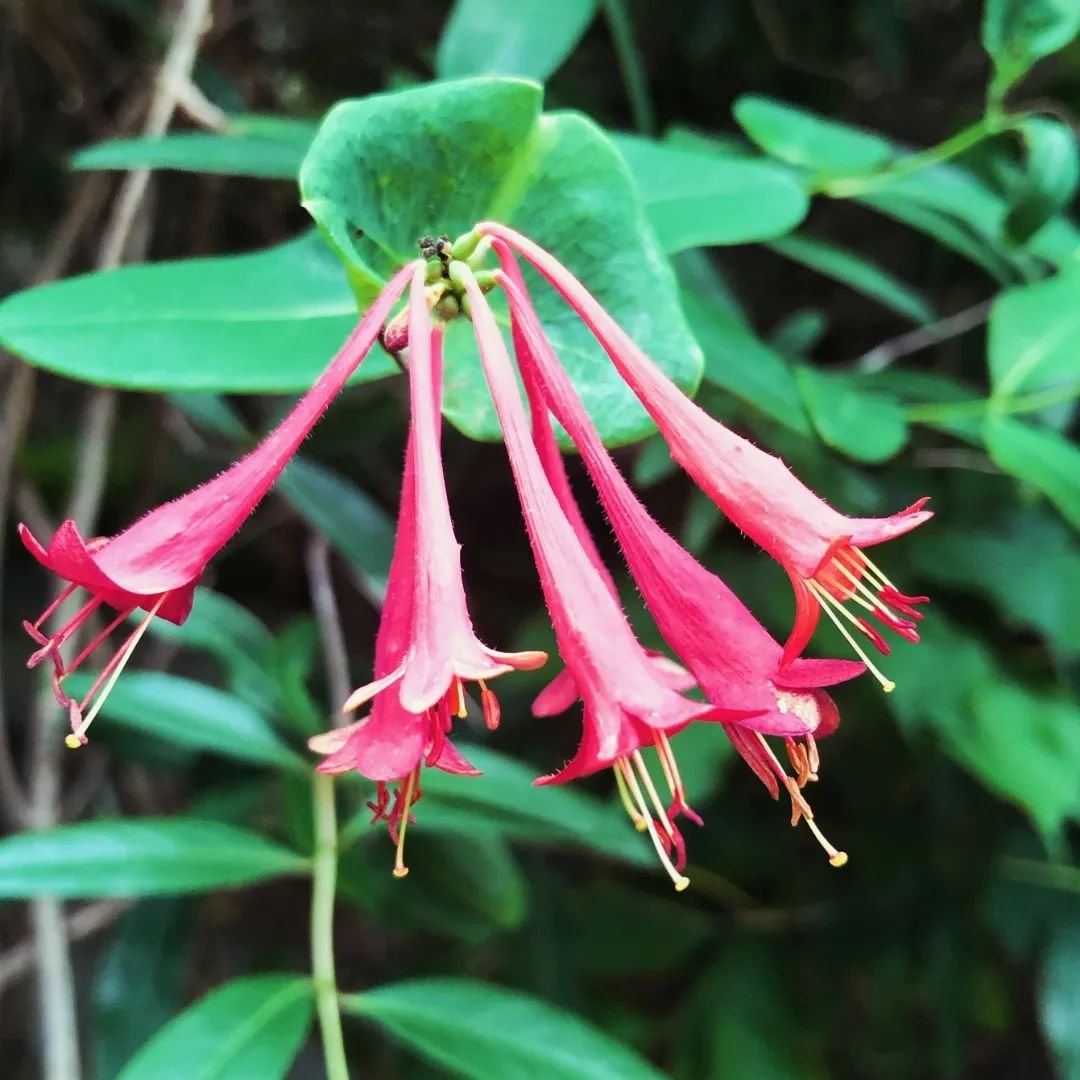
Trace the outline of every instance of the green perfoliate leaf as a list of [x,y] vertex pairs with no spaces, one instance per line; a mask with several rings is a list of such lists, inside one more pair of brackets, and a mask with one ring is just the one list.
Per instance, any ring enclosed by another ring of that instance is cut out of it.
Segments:
[[809,415],[822,441],[853,459],[869,463],[880,463],[896,455],[907,444],[908,428],[903,409],[894,398],[862,388],[858,375],[821,371],[804,364],[796,370],[796,379]]
[[881,136],[822,118],[808,111],[773,99],[746,94],[736,102],[733,111],[736,120],[750,138],[767,153],[781,160],[823,175],[844,175],[873,172],[886,166],[896,154],[895,148]]
[[466,979],[417,979],[342,998],[342,1007],[349,1013],[374,1021],[429,1060],[458,1076],[481,1080],[591,1080],[663,1080],[663,1074],[602,1031],[541,1000],[511,990]]
[[1026,146],[1026,160],[1023,178],[1005,220],[1005,236],[1014,243],[1023,244],[1057,213],[1069,205],[1080,181],[1080,157],[1075,136],[1071,128],[1060,120],[1046,117],[1027,117],[1020,121],[1018,128]]
[[310,980],[293,975],[259,975],[235,980],[211,991],[162,1029],[130,1062],[116,1080],[240,1080],[245,1077],[272,1080],[286,1076],[310,1026],[314,1008],[314,993]]
[[1006,417],[996,417],[987,421],[984,432],[987,447],[995,463],[1005,471],[1043,492],[1074,527],[1080,530],[1080,449],[1053,430],[1028,424]]
[[671,254],[693,247],[745,243],[783,235],[798,225],[808,212],[809,198],[787,169],[769,162],[739,159],[677,147],[638,136],[620,135],[614,139],[642,193],[648,218],[664,251]]
[[986,0],[983,14],[982,43],[994,62],[995,74],[991,91],[991,98],[1000,99],[1007,89],[1025,74],[1036,61],[1065,47],[1080,31],[1080,4],[1075,0]]
[[543,81],[566,59],[584,33],[596,12],[596,0],[518,0],[511,5],[498,0],[457,0],[446,23],[436,51],[435,66],[439,78],[451,79],[479,75],[514,75]]
[[[305,769],[305,761],[285,744],[262,714],[240,698],[198,682],[162,672],[133,672],[119,680],[102,707],[101,714],[105,722],[126,728],[131,735],[147,734],[187,748],[220,754],[250,763],[300,771]],[[90,687],[93,677],[80,672],[65,678],[65,689],[76,699]]]
[[[339,104],[327,117],[300,174],[304,202],[344,261],[361,305],[367,304],[389,274],[418,255],[417,238],[426,234],[461,235],[482,219],[496,219],[521,230],[565,262],[648,354],[681,386],[692,390],[701,374],[701,356],[680,312],[672,273],[654,239],[627,168],[610,140],[590,121],[572,112],[540,115],[540,87],[517,79],[478,78],[423,86]],[[637,439],[653,429],[643,410],[576,316],[547,286],[535,288],[534,300],[544,328],[607,441],[619,443]],[[496,439],[499,431],[468,322],[458,319],[447,328],[444,409],[451,422],[470,437]]]
[[814,238],[797,234],[773,240],[767,244],[773,251],[845,284],[915,323],[926,323],[933,320],[934,314],[924,298],[913,288],[855,253]]
[[[0,342],[31,363],[82,381],[130,389],[247,392],[287,392],[307,389],[357,324],[356,307],[338,263],[315,233],[254,254],[133,266],[66,279],[12,295],[0,305]],[[383,377],[397,370],[390,358],[376,348],[357,372],[360,381]]]
[[62,826],[46,832],[16,834],[0,840],[0,897],[19,898],[45,894],[67,897],[162,895],[209,891],[303,871],[305,859],[250,832],[207,821],[179,818],[128,820],[98,820]]
[[1080,269],[1069,269],[1047,280],[1006,290],[995,300],[989,322],[989,365],[993,396],[1002,401],[1019,394],[1060,386],[1076,385],[1080,390],[1080,365],[1076,362],[1080,352]]

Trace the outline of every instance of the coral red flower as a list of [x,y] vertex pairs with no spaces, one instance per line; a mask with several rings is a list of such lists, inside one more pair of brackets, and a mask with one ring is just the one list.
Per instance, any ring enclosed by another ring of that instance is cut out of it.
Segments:
[[476,680],[493,708],[497,708],[484,681],[515,669],[528,670],[542,666],[548,657],[542,651],[502,652],[487,647],[476,636],[468,610],[460,562],[460,549],[454,531],[441,463],[441,393],[437,399],[434,371],[441,368],[442,325],[433,327],[425,287],[425,268],[414,270],[409,301],[409,373],[415,477],[412,491],[416,553],[412,570],[412,599],[408,646],[396,668],[353,692],[344,707],[353,710],[394,685],[404,709],[419,714],[449,696],[452,713],[465,714],[463,681]]
[[[441,417],[442,327],[432,325],[423,267],[415,271],[410,291],[407,328],[411,421],[395,547],[375,652],[374,680],[354,691],[343,707],[348,712],[372,702],[370,715],[347,727],[318,736],[308,743],[312,749],[329,755],[318,768],[326,773],[356,770],[378,783],[374,820],[387,820],[398,849],[394,874],[404,876],[404,838],[412,807],[420,796],[420,763],[456,773],[476,775],[476,771],[448,740],[453,718],[466,716],[464,681],[478,681],[484,720],[490,729],[499,725],[499,703],[486,681],[515,669],[533,669],[547,661],[542,651],[510,653],[492,650],[477,639],[468,610],[460,563],[460,547],[454,534],[441,462]],[[397,781],[392,799],[387,784]]]
[[[397,693],[380,693],[372,700],[370,714],[354,724],[313,737],[308,744],[311,749],[328,756],[318,767],[319,772],[336,774],[355,770],[376,783],[376,798],[368,804],[374,815],[373,823],[385,820],[397,849],[394,874],[400,877],[408,873],[404,861],[404,840],[411,809],[421,797],[420,764],[465,776],[479,773],[450,742],[449,735],[453,717],[446,696],[435,706],[416,714],[403,709]],[[408,651],[412,621],[414,568],[416,561],[416,500],[414,453],[411,432],[407,448],[397,529],[383,609],[375,645],[374,670],[377,679],[397,669]]]
[[[662,804],[641,754],[641,747],[654,744],[674,794],[678,780],[667,738],[691,722],[714,712],[713,706],[686,699],[666,684],[634,635],[612,591],[581,544],[547,478],[539,455],[531,440],[528,423],[505,346],[491,310],[472,274],[460,264],[451,264],[451,271],[466,291],[485,373],[500,421],[532,549],[560,653],[583,701],[583,736],[574,758],[560,771],[536,783],[560,783],[613,766],[627,808],[637,826],[648,830],[659,856],[677,889],[685,888],[689,881],[681,872],[685,849],[673,817]],[[674,846],[678,860],[673,864],[668,853]]]
[[[501,241],[494,242],[504,272],[498,280],[508,295],[518,361],[527,390],[539,384],[540,393],[531,397],[535,431],[538,418],[550,434],[547,413],[549,407],[578,446],[635,581],[665,640],[688,668],[711,703],[730,712],[745,712],[745,718],[724,725],[733,742],[776,798],[779,778],[793,799],[793,825],[803,816],[837,866],[847,859],[823,838],[814,823],[812,811],[799,790],[818,775],[816,738],[833,732],[839,721],[838,709],[823,687],[846,681],[864,672],[863,664],[844,660],[796,660],[783,668],[781,647],[721,579],[706,569],[653,519],[616,468],[569,379],[547,341],[513,257]],[[783,736],[796,776],[789,776],[766,743],[764,735]]]
[[534,266],[586,323],[660,429],[675,459],[736,525],[785,567],[796,591],[795,625],[784,649],[784,664],[791,663],[808,643],[823,608],[887,691],[894,684],[878,671],[850,632],[848,624],[885,653],[889,646],[864,614],[855,614],[845,606],[849,602],[908,640],[917,641],[918,606],[929,598],[903,595],[865,553],[865,548],[902,535],[930,518],[923,499],[897,514],[883,518],[852,518],[835,511],[799,481],[783,462],[727,429],[684,395],[618,325],[585,288],[554,256],[512,229],[494,222],[483,222],[474,230],[481,235],[500,238]]
[[[23,625],[40,647],[29,659],[31,668],[48,657],[54,665],[54,688],[58,700],[69,712],[73,732],[66,738],[70,747],[86,743],[85,733],[154,616],[179,624],[188,618],[196,586],[210,560],[229,541],[271,486],[328,406],[370,350],[414,270],[411,264],[393,277],[325,371],[284,420],[263,442],[222,474],[184,496],[152,510],[115,537],[84,541],[74,521],[64,521],[45,548],[23,524],[19,526],[20,536],[33,557],[68,584],[59,597],[35,622]],[[63,676],[79,667],[116,630],[138,609],[148,613],[108,661],[80,702],[69,700],[62,687]],[[68,663],[61,656],[61,647],[103,604],[116,610],[116,618]],[[46,634],[42,628],[66,598],[81,587],[90,597],[68,623]]]

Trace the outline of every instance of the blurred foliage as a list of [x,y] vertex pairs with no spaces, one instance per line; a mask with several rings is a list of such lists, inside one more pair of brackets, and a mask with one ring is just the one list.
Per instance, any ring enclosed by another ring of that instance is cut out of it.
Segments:
[[[149,265],[42,286],[0,303],[0,338],[16,355],[68,376],[165,394],[123,395],[100,531],[108,533],[223,467],[275,421],[282,401],[253,393],[298,390],[322,366],[354,321],[358,247],[349,279],[299,207],[296,178],[320,118],[336,101],[463,75],[521,75],[545,82],[545,109],[579,111],[588,168],[550,175],[606,193],[637,257],[674,267],[653,332],[695,382],[692,335],[704,353],[702,404],[776,453],[846,513],[878,514],[930,494],[938,516],[881,558],[905,589],[934,595],[920,646],[898,645],[885,662],[898,690],[886,699],[868,679],[836,691],[844,724],[825,744],[815,809],[852,861],[838,874],[706,727],[674,741],[705,828],[690,836],[692,889],[673,896],[603,778],[561,789],[529,786],[572,753],[576,721],[528,717],[544,675],[504,679],[501,731],[489,736],[474,714],[464,723],[481,779],[426,775],[405,881],[393,881],[386,834],[368,829],[365,782],[342,779],[337,955],[351,1065],[361,1076],[787,1078],[1080,1076],[1080,614],[1080,465],[1074,405],[1080,392],[1080,232],[1070,218],[1079,173],[1072,117],[1080,106],[1080,5],[1074,0],[987,0],[986,5],[890,0],[710,2],[389,0],[357,6],[218,0],[195,74],[200,89],[230,116],[224,134],[182,130],[152,144],[132,135],[147,76],[167,33],[150,0],[41,1],[0,10],[5,63],[0,83],[0,288],[31,284],[81,200],[110,193],[117,169],[157,167]],[[147,896],[74,952],[85,1055],[96,1078],[320,1076],[307,955],[307,873],[315,837],[305,736],[325,725],[329,699],[303,571],[311,531],[330,543],[353,678],[366,679],[400,481],[405,411],[394,363],[374,355],[223,559],[184,627],[161,626],[107,703],[95,742],[67,767],[72,821],[47,834],[0,840],[0,896]],[[475,618],[486,639],[544,648],[547,629],[503,454],[447,429],[444,456]],[[789,583],[684,483],[656,437],[620,453],[657,516],[725,577],[778,637],[791,622]],[[59,507],[78,452],[74,385],[46,375],[14,478],[24,507]],[[35,683],[24,675],[20,617],[41,609],[46,586],[21,550],[8,549],[4,569],[3,678],[16,752],[27,751]],[[387,224],[410,238],[422,222],[425,127],[396,118],[394,160],[410,215]],[[37,1076],[31,994],[0,984],[6,1077]],[[465,434],[492,435],[469,384],[449,415]],[[554,250],[571,261],[577,227],[542,199]],[[71,274],[92,267],[94,210],[68,253]],[[575,462],[572,475],[603,552],[618,560]],[[13,947],[27,929],[17,903],[0,908],[0,944]],[[514,119],[481,95],[466,104],[496,126]],[[844,642],[823,627],[813,651],[841,656]],[[633,416],[611,424],[617,442],[646,432]],[[648,642],[647,620],[629,586],[623,598]]]

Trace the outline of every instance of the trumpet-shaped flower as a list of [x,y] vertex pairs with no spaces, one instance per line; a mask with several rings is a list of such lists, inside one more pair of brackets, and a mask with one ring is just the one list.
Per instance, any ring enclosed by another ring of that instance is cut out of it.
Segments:
[[[453,718],[447,697],[422,712],[408,712],[401,704],[398,693],[382,693],[375,696],[368,715],[353,724],[311,738],[308,744],[312,750],[326,755],[317,771],[332,774],[355,771],[376,782],[376,798],[368,804],[374,815],[373,822],[386,821],[397,849],[394,872],[399,878],[408,872],[404,860],[404,840],[411,809],[421,797],[420,774],[422,764],[460,775],[475,775],[479,773],[450,742],[449,735]],[[377,679],[397,669],[408,651],[412,623],[413,587],[416,559],[416,496],[413,439],[409,435],[395,543],[375,648],[374,671]],[[485,716],[497,722],[497,711],[492,715],[490,702],[484,698]]]
[[[465,681],[478,681],[485,723],[492,729],[499,723],[499,702],[486,681],[515,669],[531,669],[543,665],[548,657],[541,651],[511,653],[492,650],[477,639],[468,610],[460,562],[460,547],[454,533],[441,463],[442,325],[432,325],[423,266],[412,273],[407,322],[411,423],[395,547],[375,653],[374,680],[352,692],[343,709],[350,712],[371,702],[370,714],[350,726],[318,736],[309,743],[312,749],[329,755],[318,768],[326,772],[358,771],[377,782],[377,799],[372,805],[376,820],[386,819],[398,848],[394,874],[405,875],[404,838],[412,807],[420,796],[420,762],[456,773],[477,774],[448,739],[453,718],[466,716]],[[392,799],[387,784],[396,781],[397,787]]]
[[[635,581],[665,640],[688,668],[711,703],[729,712],[743,712],[745,718],[724,725],[734,743],[775,797],[781,780],[793,802],[793,824],[804,817],[834,863],[841,866],[847,857],[827,842],[814,823],[812,812],[800,790],[808,780],[817,779],[818,757],[816,738],[830,733],[840,721],[836,706],[822,688],[851,679],[864,671],[863,665],[852,661],[799,659],[783,667],[781,647],[721,579],[706,569],[653,519],[616,468],[544,333],[511,252],[500,240],[494,245],[502,266],[501,284],[508,296],[519,363],[526,387],[540,385],[540,400],[533,400],[534,429],[538,413],[546,427],[548,407],[565,427],[581,453]],[[764,735],[783,736],[796,776],[789,776],[766,743]]]
[[[54,664],[54,689],[58,700],[69,712],[72,730],[66,741],[73,747],[86,743],[86,731],[155,616],[180,625],[190,613],[194,590],[208,563],[233,536],[272,485],[338,392],[369,352],[397,300],[414,272],[410,264],[392,278],[328,367],[277,428],[255,448],[219,476],[182,497],[155,508],[115,537],[85,541],[73,520],[63,522],[45,547],[21,524],[18,533],[33,557],[67,584],[55,602],[25,628],[40,647],[27,662],[32,667],[48,658]],[[147,613],[104,666],[79,703],[69,699],[62,687],[63,676],[79,667],[138,609]],[[104,605],[117,611],[116,617],[71,660],[63,660],[61,646]],[[47,633],[43,628],[66,598],[80,588],[88,594],[87,601],[70,620]]]
[[[672,814],[663,805],[642,757],[641,747],[655,744],[665,776],[676,794],[678,781],[668,738],[694,720],[714,713],[712,705],[688,700],[667,685],[633,633],[613,593],[582,546],[550,484],[533,441],[507,351],[489,305],[468,268],[458,262],[449,269],[466,291],[485,373],[499,418],[541,584],[561,656],[583,701],[583,736],[575,756],[563,769],[537,783],[559,783],[612,766],[629,812],[637,827],[647,829],[660,858],[678,890],[689,882],[682,872],[684,844],[673,819],[686,805],[674,805]],[[674,864],[668,855],[673,846],[678,854]]]
[[480,235],[501,239],[534,266],[587,324],[615,366],[653,418],[669,446],[673,457],[736,525],[783,565],[792,580],[797,603],[793,630],[785,646],[783,662],[788,665],[803,651],[823,609],[888,692],[894,684],[881,674],[852,635],[852,630],[870,640],[883,653],[889,646],[867,616],[909,640],[917,641],[918,606],[928,598],[902,594],[869,558],[863,549],[907,533],[931,517],[923,499],[897,514],[883,518],[853,518],[837,512],[806,487],[783,462],[727,429],[688,398],[629,337],[586,289],[557,259],[527,238],[506,226],[486,221],[475,228]]

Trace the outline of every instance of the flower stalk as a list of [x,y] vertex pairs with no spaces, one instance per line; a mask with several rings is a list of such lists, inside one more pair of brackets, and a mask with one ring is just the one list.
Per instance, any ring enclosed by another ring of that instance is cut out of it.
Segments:
[[311,946],[312,974],[326,1070],[327,1080],[349,1080],[338,1001],[333,942],[333,921],[337,874],[337,823],[334,782],[331,775],[316,774],[313,783],[313,802],[315,833],[315,847],[312,867]]

